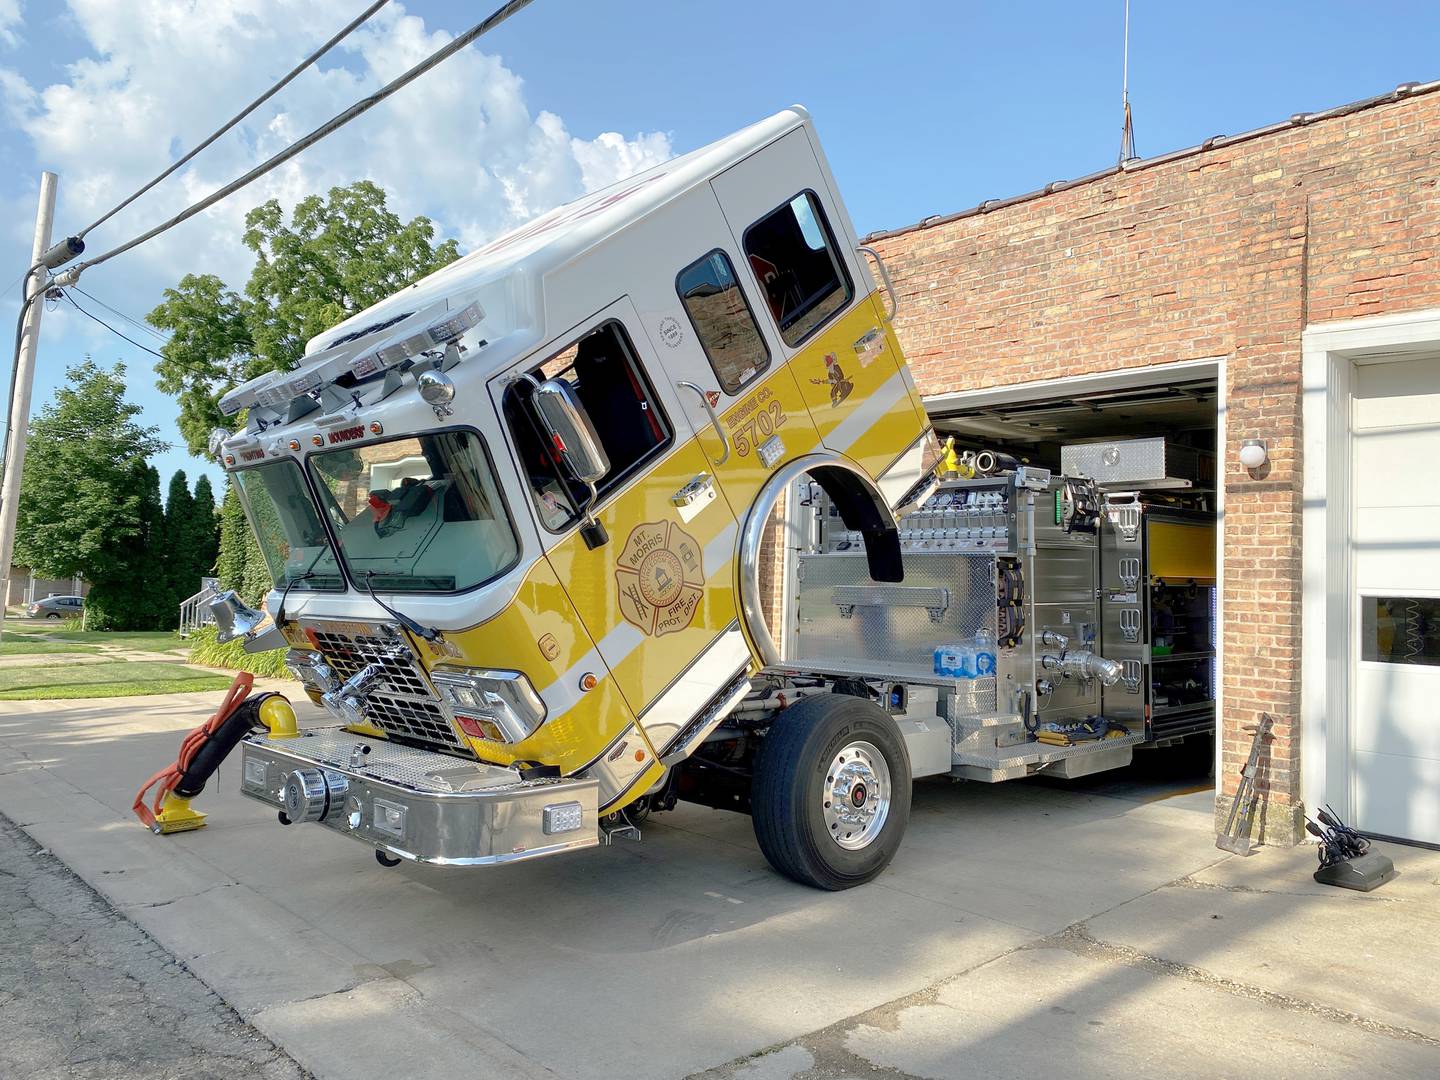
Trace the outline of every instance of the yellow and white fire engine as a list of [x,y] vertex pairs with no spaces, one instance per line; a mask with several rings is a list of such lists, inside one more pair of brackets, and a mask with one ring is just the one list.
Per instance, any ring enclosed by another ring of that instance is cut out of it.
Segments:
[[[941,454],[891,327],[897,301],[879,256],[860,245],[806,111],[794,107],[709,146],[546,214],[320,335],[297,370],[267,374],[231,391],[220,406],[246,428],[216,431],[211,447],[237,487],[275,582],[262,613],[226,595],[214,607],[223,631],[255,650],[288,646],[288,665],[334,726],[296,730],[280,705],[250,710],[239,735],[242,792],[278,809],[282,823],[317,822],[374,848],[378,859],[458,866],[493,865],[597,845],[684,799],[752,814],[762,852],[782,874],[827,889],[869,881],[893,858],[907,821],[913,776],[944,774],[987,780],[1119,764],[1147,733],[1118,726],[1095,740],[1074,739],[1125,671],[1100,655],[1099,506],[1093,484],[1018,466],[973,479],[942,479]],[[959,673],[940,662],[949,641],[979,640],[981,667]],[[1066,567],[1066,592],[1049,595],[1036,558]]]

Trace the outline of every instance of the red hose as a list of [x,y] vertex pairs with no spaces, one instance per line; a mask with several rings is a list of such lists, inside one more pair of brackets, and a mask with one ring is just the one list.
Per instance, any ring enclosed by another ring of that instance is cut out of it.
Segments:
[[[191,730],[183,740],[176,760],[169,766],[153,775],[138,791],[131,809],[146,827],[154,831],[156,826],[156,815],[160,813],[164,799],[183,777],[195,755],[233,711],[245,700],[253,687],[254,675],[247,672],[241,672],[236,676],[218,710],[204,723]],[[152,806],[145,805],[146,792],[159,783]]]

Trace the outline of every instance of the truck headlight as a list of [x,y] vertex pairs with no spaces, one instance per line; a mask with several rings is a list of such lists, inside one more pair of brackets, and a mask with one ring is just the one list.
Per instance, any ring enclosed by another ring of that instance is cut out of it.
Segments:
[[503,670],[463,668],[445,665],[431,671],[432,680],[451,708],[457,723],[465,733],[474,737],[507,743],[518,743],[533,734],[547,718],[545,704],[523,673]]

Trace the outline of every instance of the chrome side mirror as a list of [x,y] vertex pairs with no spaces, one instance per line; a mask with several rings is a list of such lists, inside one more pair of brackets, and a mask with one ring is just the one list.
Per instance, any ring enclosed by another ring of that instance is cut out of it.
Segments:
[[610,463],[583,405],[577,400],[570,384],[561,379],[548,379],[534,389],[533,400],[538,414],[561,456],[578,480],[592,486],[610,471]]

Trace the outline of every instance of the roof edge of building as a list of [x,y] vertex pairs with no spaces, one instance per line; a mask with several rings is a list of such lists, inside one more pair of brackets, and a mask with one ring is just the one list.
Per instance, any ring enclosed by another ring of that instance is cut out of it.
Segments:
[[875,231],[865,235],[862,244],[915,232],[1003,209],[1115,176],[1137,172],[1269,135],[1368,110],[1375,107],[1421,96],[1440,90],[1440,79],[1424,83],[1412,82],[1402,83],[1390,92],[1312,113],[1296,113],[1287,120],[1227,136],[1217,135],[1193,146],[1143,159],[1134,159],[1074,179],[1053,181],[1041,188],[1007,198],[985,200],[976,206],[950,214],[929,216],[917,222],[892,229]]

